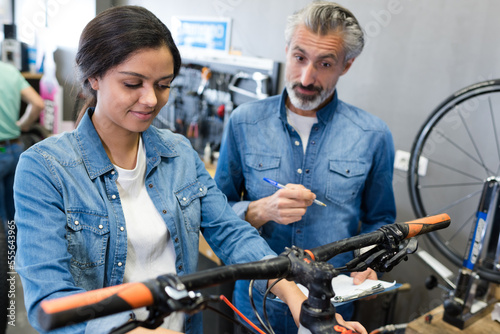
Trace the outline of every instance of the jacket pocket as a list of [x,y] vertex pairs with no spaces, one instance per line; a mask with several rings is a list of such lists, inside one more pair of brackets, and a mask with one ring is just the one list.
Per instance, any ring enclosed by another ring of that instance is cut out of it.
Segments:
[[176,191],[175,194],[180,205],[185,224],[188,231],[193,232],[199,232],[200,228],[201,218],[201,198],[207,195],[207,187],[198,181],[196,181]]
[[366,163],[358,161],[340,160],[329,160],[329,171],[327,181],[326,197],[333,202],[339,204],[344,204],[356,198],[362,187],[366,178]]
[[71,261],[71,265],[81,269],[85,269],[94,267],[104,265],[105,261],[107,248],[109,240],[109,221],[107,216],[93,212],[83,211],[69,211],[67,217],[67,231],[68,251],[72,256]]

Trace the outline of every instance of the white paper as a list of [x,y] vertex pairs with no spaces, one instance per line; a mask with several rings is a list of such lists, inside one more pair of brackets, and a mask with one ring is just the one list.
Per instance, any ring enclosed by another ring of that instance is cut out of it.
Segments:
[[[388,282],[380,280],[375,280],[367,279],[362,283],[358,285],[354,285],[352,277],[342,274],[332,279],[332,287],[334,292],[336,296],[345,297],[351,296],[355,294],[360,294],[364,292],[372,289],[375,285],[381,284],[384,288],[386,290],[396,285],[396,281],[392,282]],[[301,289],[304,294],[308,295],[308,289],[298,283],[299,288]],[[331,302],[334,302],[333,298]],[[362,297],[367,297],[366,295]]]

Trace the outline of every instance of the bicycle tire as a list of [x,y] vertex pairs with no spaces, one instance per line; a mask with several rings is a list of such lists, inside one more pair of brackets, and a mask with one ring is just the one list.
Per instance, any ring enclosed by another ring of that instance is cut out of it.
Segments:
[[[468,212],[475,217],[478,201],[473,202],[485,183],[478,180],[480,178],[484,180],[490,176],[498,177],[500,168],[500,149],[497,129],[500,125],[500,113],[495,118],[494,102],[500,103],[500,78],[476,83],[459,90],[444,100],[430,115],[420,129],[412,145],[407,179],[411,203],[414,213],[419,218],[434,214],[438,211],[444,209],[457,211],[456,215],[443,211],[451,215],[452,222],[465,218],[465,222],[458,221],[460,231],[452,231],[457,235],[467,223],[467,217],[462,214]],[[433,246],[458,268],[462,266],[466,243],[462,240],[455,242],[459,247],[452,247],[452,238],[440,231],[427,234]],[[478,264],[478,273],[481,278],[493,282],[500,282],[500,272],[488,268],[482,264]],[[490,154],[486,163],[478,148],[482,147],[476,141],[487,146],[495,145],[499,160],[493,160]],[[419,175],[419,162],[423,156],[428,162],[427,175]],[[458,162],[454,167],[439,155]],[[488,118],[491,122],[491,129],[480,121]],[[448,182],[447,176],[451,174],[458,174],[451,176],[456,183]],[[489,165],[496,165],[494,169],[489,169]],[[447,183],[431,184],[438,181]],[[474,205],[473,211],[463,211],[468,210]],[[429,177],[430,172],[435,175]],[[458,182],[462,176],[462,183]],[[493,132],[494,138],[490,139]]]

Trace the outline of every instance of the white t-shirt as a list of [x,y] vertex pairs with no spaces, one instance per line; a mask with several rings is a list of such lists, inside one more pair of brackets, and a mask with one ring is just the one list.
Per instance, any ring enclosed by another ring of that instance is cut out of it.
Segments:
[[318,121],[316,116],[313,117],[303,116],[296,113],[287,108],[287,120],[290,125],[295,129],[301,138],[304,153],[305,155],[306,151],[310,134],[313,125],[317,123]]
[[[124,282],[141,282],[168,273],[176,273],[175,264],[175,249],[166,225],[147,192],[145,184],[146,160],[145,152],[141,138],[139,143],[136,167],[132,170],[123,169],[115,165],[115,169],[118,173],[117,185],[125,218],[127,231],[127,252]],[[184,313],[174,313],[165,319],[162,327],[182,332],[184,323]],[[147,310],[143,308],[134,311],[138,319],[144,320],[147,316]]]

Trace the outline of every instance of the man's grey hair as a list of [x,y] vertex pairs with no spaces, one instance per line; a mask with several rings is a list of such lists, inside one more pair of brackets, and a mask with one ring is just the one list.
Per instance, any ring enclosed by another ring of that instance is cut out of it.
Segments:
[[287,25],[285,31],[285,39],[287,46],[289,46],[294,33],[298,26],[303,25],[311,31],[320,35],[325,35],[331,32],[337,32],[342,34],[345,54],[345,62],[358,56],[361,52],[364,46],[364,34],[355,16],[347,9],[333,2],[321,1],[314,1],[299,11],[288,17]]

